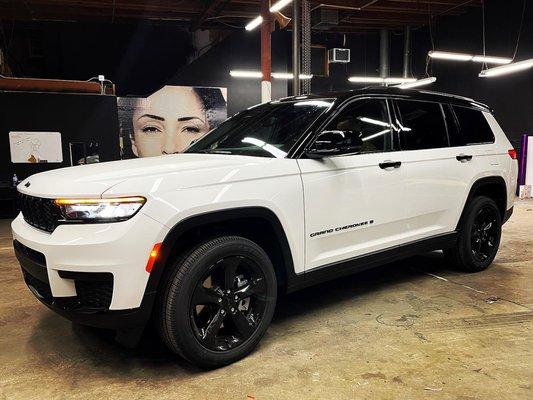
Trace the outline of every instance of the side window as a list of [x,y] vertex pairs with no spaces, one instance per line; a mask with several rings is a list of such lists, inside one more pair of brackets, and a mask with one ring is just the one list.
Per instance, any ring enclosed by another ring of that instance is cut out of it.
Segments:
[[359,153],[368,153],[388,151],[392,149],[392,131],[385,100],[373,99],[356,101],[346,107],[326,126],[325,130],[332,131],[341,131],[348,143],[352,146],[356,146],[360,147]]
[[440,104],[420,101],[400,100],[395,100],[400,114],[401,121],[398,121],[399,127],[401,134],[401,145],[403,150],[416,150],[438,148],[449,147],[448,138]]
[[464,145],[468,145],[488,143],[494,143],[495,139],[492,131],[488,122],[483,114],[481,110],[472,109],[459,106],[452,106],[458,121]]

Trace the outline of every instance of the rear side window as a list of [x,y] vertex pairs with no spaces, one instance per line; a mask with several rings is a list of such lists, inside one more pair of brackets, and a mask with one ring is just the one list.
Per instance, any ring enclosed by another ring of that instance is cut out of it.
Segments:
[[468,145],[488,143],[494,143],[495,138],[488,122],[482,112],[483,111],[457,106],[453,106],[454,111],[459,125],[460,132],[462,137],[463,145]]
[[446,128],[440,104],[427,102],[404,100],[396,100],[401,119],[399,125],[401,136],[401,147],[405,150],[417,150],[447,147],[449,146]]

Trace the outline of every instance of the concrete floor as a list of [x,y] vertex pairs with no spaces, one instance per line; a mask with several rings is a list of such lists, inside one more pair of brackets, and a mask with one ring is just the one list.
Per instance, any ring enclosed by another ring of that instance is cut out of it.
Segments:
[[476,274],[465,274],[449,270],[438,253],[421,256],[305,290],[281,299],[272,325],[261,343],[251,356],[231,366],[210,372],[201,371],[170,355],[160,346],[154,334],[149,332],[138,349],[128,350],[115,345],[109,333],[74,325],[51,312],[35,300],[23,283],[13,251],[7,222],[0,223],[0,399],[74,399],[107,398],[132,400],[140,398],[177,399],[421,399],[533,399],[533,201],[520,201],[515,209],[515,214],[505,226],[501,248],[494,264],[489,270]]

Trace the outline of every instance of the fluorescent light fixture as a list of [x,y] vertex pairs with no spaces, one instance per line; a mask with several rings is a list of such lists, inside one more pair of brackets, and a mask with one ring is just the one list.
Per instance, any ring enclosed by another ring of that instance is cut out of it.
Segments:
[[428,56],[432,58],[448,60],[463,61],[470,61],[472,60],[474,56],[469,54],[459,53],[450,52],[438,51],[429,51]]
[[293,74],[292,73],[280,72],[274,72],[271,74],[273,78],[278,79],[291,79],[293,78]]
[[269,10],[271,13],[279,11],[283,8],[292,2],[294,0],[281,0],[271,6]]
[[474,62],[478,62],[490,64],[508,64],[512,62],[511,58],[498,57],[488,56],[477,55],[472,58],[473,63]]
[[394,84],[398,84],[412,82],[416,81],[416,78],[389,77],[387,78],[375,77],[353,76],[348,78],[349,81],[353,83],[365,83]]
[[404,89],[413,88],[430,84],[435,82],[438,79],[435,77],[429,77],[422,79],[416,80],[413,82],[403,83],[397,86],[398,87],[402,89]]
[[234,77],[243,78],[262,78],[263,76],[261,72],[259,71],[236,70],[231,70],[230,72],[230,76]]
[[382,83],[384,82],[383,78],[379,77],[372,77],[356,76],[352,76],[348,78],[349,81],[355,83]]
[[479,55],[474,55],[462,53],[449,52],[441,51],[430,51],[428,54],[429,57],[437,59],[460,61],[464,62],[469,61],[491,64],[508,64],[512,62],[512,59],[508,58],[500,57],[489,56]]
[[[261,71],[245,70],[230,70],[230,76],[234,77],[243,78],[262,78],[263,76]],[[276,79],[283,79],[287,80],[293,78],[293,74],[286,72],[271,72],[271,76]],[[301,80],[310,79],[314,76],[313,75],[305,74],[300,74],[299,77]]]
[[[286,79],[286,80],[294,78],[293,77],[293,73],[283,72],[272,72],[272,77],[276,79]],[[300,74],[299,77],[299,79],[311,79],[313,76],[314,75],[304,74]]]
[[[280,11],[283,8],[292,2],[294,0],[281,0],[271,6],[269,10],[272,13]],[[258,16],[250,22],[245,26],[246,31],[250,31],[254,29],[260,25],[263,21],[263,20],[262,16]]]
[[250,31],[254,29],[259,26],[262,22],[263,20],[262,16],[258,16],[246,25],[245,28],[248,31]]
[[493,77],[503,75],[528,69],[533,67],[533,59],[529,59],[521,61],[511,63],[509,64],[491,68],[483,71],[479,75],[479,77]]

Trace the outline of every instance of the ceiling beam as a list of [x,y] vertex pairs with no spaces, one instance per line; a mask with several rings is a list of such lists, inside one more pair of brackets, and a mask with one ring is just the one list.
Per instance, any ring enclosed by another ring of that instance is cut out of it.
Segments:
[[[192,30],[203,28],[220,29],[229,28],[219,23],[226,21],[241,26],[259,14],[260,0],[117,0],[26,0],[22,1],[0,0],[0,15],[3,20],[38,21],[92,21],[111,22],[112,18],[116,22],[133,23],[140,20],[145,20],[154,23],[167,23],[187,27]],[[312,7],[323,4],[358,7],[368,4],[363,10],[344,11],[340,10],[340,24],[334,30],[352,31],[357,32],[387,27],[394,28],[406,25],[427,25],[430,10],[433,18],[442,15],[459,15],[472,6],[479,7],[481,0],[419,0],[382,0],[369,4],[369,0],[311,0]],[[285,11],[289,17],[292,12],[289,7]]]
[[199,29],[206,20],[208,18],[216,16],[220,13],[221,8],[218,7],[223,3],[228,4],[230,0],[212,0],[205,8],[191,25],[190,31],[195,31]]

